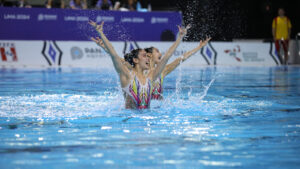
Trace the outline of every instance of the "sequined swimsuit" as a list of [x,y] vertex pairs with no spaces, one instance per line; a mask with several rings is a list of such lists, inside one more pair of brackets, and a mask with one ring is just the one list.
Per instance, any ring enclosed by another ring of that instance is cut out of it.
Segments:
[[137,109],[145,109],[150,107],[151,95],[151,83],[150,79],[146,78],[146,83],[143,85],[138,79],[135,75],[131,83],[126,87],[122,88],[123,91],[129,96],[130,96],[135,103]]
[[152,84],[152,99],[159,100],[163,99],[162,95],[163,89],[162,84],[163,86],[163,77],[161,74],[160,77],[157,78]]

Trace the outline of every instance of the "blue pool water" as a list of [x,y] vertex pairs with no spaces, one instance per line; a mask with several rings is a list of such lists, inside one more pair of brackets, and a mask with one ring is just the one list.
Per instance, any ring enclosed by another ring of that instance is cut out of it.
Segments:
[[117,75],[113,70],[92,69],[0,69],[0,168],[6,169],[11,168],[73,168],[205,168],[238,168],[257,169],[300,168],[300,67],[263,67],[253,68],[225,67],[204,67],[189,69],[178,69],[167,77],[164,81],[164,102],[151,102],[151,109],[141,111],[124,109],[124,102]]

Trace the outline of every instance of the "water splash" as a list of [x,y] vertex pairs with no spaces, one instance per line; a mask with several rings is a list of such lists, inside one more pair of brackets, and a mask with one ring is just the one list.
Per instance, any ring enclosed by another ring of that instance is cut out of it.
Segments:
[[204,86],[204,90],[202,95],[200,96],[199,97],[200,100],[204,100],[202,99],[206,96],[209,89],[214,82],[215,80],[215,78],[211,80],[208,85]]
[[179,72],[177,77],[176,80],[176,90],[175,92],[177,100],[180,100],[181,86],[180,86],[182,75],[182,65],[181,67],[182,61],[184,56],[182,54],[180,63],[178,67]]

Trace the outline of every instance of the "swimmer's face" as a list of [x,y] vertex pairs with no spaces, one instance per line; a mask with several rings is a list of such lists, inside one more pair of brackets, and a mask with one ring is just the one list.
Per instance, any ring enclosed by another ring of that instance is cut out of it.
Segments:
[[146,52],[145,50],[141,50],[138,55],[138,57],[139,58],[135,59],[136,64],[140,64],[139,65],[142,69],[143,70],[148,70],[150,67],[150,61],[149,57],[148,57]]
[[160,62],[161,60],[162,55],[158,49],[157,48],[153,48],[152,55],[152,61],[156,64]]

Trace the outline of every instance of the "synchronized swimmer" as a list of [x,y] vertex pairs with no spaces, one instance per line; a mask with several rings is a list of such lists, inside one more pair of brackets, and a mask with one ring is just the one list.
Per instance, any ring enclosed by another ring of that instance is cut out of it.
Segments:
[[161,100],[163,98],[162,95],[163,90],[162,86],[164,77],[170,73],[181,63],[186,60],[196,52],[206,45],[210,39],[209,37],[204,41],[200,41],[200,43],[197,47],[190,51],[185,53],[180,57],[176,59],[171,63],[167,65],[166,64],[180,43],[190,27],[182,28],[178,26],[179,32],[179,36],[173,44],[168,50],[163,57],[159,50],[154,47],[143,49],[134,49],[129,53],[125,54],[124,59],[118,56],[116,52],[111,44],[103,32],[103,28],[104,22],[99,25],[92,21],[88,22],[96,29],[100,36],[95,38],[90,38],[95,42],[107,52],[111,57],[115,69],[119,75],[120,80],[122,89],[124,93],[125,103],[125,107],[131,109],[142,109],[149,108],[150,106],[151,99]]

